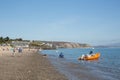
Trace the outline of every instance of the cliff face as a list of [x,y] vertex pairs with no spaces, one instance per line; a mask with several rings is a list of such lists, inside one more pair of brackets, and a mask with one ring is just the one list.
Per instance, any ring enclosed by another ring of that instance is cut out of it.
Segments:
[[36,48],[37,47],[38,48],[39,47],[43,49],[50,49],[63,48],[85,48],[92,47],[88,44],[83,44],[70,42],[64,42],[50,41],[36,41],[32,42],[37,44]]
[[88,47],[92,47],[90,45],[86,44],[75,43],[69,42],[54,42],[53,45],[59,48],[79,48]]

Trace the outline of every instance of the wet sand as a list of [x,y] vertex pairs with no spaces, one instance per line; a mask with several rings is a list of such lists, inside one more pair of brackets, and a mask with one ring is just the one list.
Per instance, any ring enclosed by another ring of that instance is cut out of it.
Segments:
[[55,66],[54,68],[46,57],[44,57],[38,53],[36,53],[36,50],[29,50],[31,51],[25,50],[27,51],[23,51],[23,53],[18,53],[16,52],[14,56],[10,54],[13,52],[9,51],[0,51],[0,80],[68,80],[64,75],[58,72],[55,68]]

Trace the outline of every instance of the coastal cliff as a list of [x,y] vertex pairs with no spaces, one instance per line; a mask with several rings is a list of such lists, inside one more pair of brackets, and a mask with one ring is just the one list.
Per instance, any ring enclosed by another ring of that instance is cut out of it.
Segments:
[[54,42],[53,45],[60,48],[77,48],[90,47],[90,45],[86,44],[75,43],[69,42]]
[[57,42],[53,41],[55,42],[47,41],[43,41],[41,42],[46,44],[44,45],[47,45],[53,48],[82,48],[91,47],[91,45],[87,44],[83,44],[71,42]]
[[29,48],[27,47],[32,48],[37,48],[40,49],[38,48],[45,49],[51,49],[64,48],[87,48],[92,46],[88,44],[83,43],[85,44],[71,42],[65,42],[51,41],[34,41],[36,40],[29,42],[31,41],[12,41],[11,45],[13,45],[15,47],[23,47],[27,48],[25,47]]

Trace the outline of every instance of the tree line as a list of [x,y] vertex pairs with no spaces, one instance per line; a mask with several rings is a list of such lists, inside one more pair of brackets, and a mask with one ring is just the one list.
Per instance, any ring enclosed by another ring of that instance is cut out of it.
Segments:
[[11,39],[11,38],[7,36],[8,37],[2,37],[1,35],[0,40],[0,44],[9,43],[11,43],[13,41],[23,41],[23,39],[21,38]]

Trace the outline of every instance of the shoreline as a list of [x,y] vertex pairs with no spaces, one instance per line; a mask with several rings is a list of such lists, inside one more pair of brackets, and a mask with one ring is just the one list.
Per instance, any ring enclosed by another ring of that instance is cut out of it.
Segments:
[[[57,68],[57,70],[66,76],[70,80],[118,80],[120,79],[119,75],[120,73],[117,68],[118,65],[119,67],[119,64],[117,63],[112,62],[116,60],[111,61],[113,61],[111,62],[117,65],[115,66],[108,66],[112,63],[108,63],[106,66],[106,60],[110,59],[114,59],[113,58],[111,55],[111,57],[107,57],[108,55],[111,50],[107,50],[103,51],[103,49],[97,49],[97,51],[101,51],[101,53],[105,53],[107,52],[108,54],[101,54],[103,55],[99,60],[95,61],[83,61],[77,60],[78,56],[82,54],[82,50],[78,49],[80,50],[73,49],[72,51],[68,49],[64,50],[63,48],[63,50],[59,50],[59,53],[54,50],[51,51],[49,50],[42,51],[43,54],[47,54],[49,59],[53,65]],[[62,52],[63,52],[65,56],[64,58],[58,58],[58,57],[61,51]],[[114,51],[113,49],[113,53],[117,54],[115,55],[112,56],[115,56],[118,60],[119,58],[119,56],[116,56],[118,53],[114,53],[116,52],[116,48]],[[72,52],[76,52],[76,55],[73,56],[74,53]],[[108,59],[103,58],[106,56]],[[86,51],[87,53],[87,50]]]
[[62,74],[58,71],[56,69],[47,58],[42,56],[41,54],[36,52],[38,50],[33,49],[35,50],[25,50],[21,53],[17,53],[17,51],[14,56],[11,55],[11,51],[1,51],[0,54],[0,80],[68,80],[66,76]]
[[69,80],[105,80],[103,78],[98,75],[95,74],[94,76],[94,72],[93,74],[90,69],[83,65],[80,65],[75,63],[69,62],[64,59],[61,59],[57,58],[59,59],[49,57],[49,58],[54,66],[58,68],[56,69],[61,73],[68,77]]

